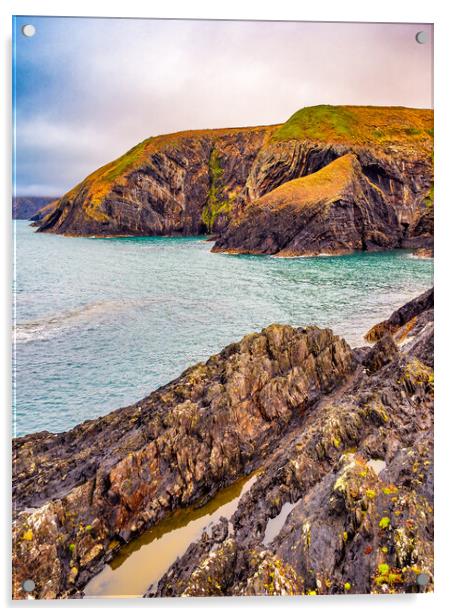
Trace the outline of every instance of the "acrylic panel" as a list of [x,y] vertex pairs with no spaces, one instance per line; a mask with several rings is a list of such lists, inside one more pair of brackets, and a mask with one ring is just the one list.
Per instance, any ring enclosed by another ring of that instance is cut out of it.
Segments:
[[341,23],[21,17],[13,19],[14,221],[13,460],[13,598],[23,599],[418,593],[433,591],[433,26],[429,24]]

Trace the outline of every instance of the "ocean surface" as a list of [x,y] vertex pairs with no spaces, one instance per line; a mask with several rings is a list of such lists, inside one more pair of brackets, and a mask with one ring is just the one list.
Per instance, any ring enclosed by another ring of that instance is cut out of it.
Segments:
[[213,244],[200,237],[180,238],[70,238],[49,234],[37,234],[27,221],[15,221],[14,405],[13,434],[18,436],[41,430],[61,432],[77,424],[138,400],[176,377],[190,365],[202,361],[244,335],[276,322],[298,326],[310,324],[331,327],[335,333],[343,335],[352,346],[364,345],[362,336],[375,323],[389,316],[394,309],[432,285],[433,261],[415,258],[407,251],[327,257],[282,259],[270,257],[214,254],[209,251]]

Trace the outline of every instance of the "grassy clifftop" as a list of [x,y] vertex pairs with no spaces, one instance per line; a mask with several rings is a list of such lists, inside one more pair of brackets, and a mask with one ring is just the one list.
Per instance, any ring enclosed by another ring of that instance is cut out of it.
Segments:
[[350,144],[373,144],[378,145],[387,144],[423,147],[431,146],[433,135],[433,111],[429,109],[416,109],[400,107],[345,106],[320,105],[302,108],[291,116],[280,128],[276,129],[272,137],[272,141],[284,141],[292,139],[307,139],[317,141]]

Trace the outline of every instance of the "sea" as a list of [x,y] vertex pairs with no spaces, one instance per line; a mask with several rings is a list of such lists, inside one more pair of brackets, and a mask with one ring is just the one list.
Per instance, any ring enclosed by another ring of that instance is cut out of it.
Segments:
[[13,437],[38,431],[63,432],[83,421],[104,415],[115,409],[137,401],[177,377],[187,367],[206,360],[246,334],[258,331],[272,323],[285,323],[294,326],[316,325],[329,328],[346,339],[352,347],[365,345],[363,336],[372,325],[388,317],[396,308],[433,285],[433,260],[414,257],[410,251],[353,254],[342,256],[283,258],[211,253],[212,242],[203,237],[74,238],[36,232],[27,221],[18,220],[14,222],[13,415]]

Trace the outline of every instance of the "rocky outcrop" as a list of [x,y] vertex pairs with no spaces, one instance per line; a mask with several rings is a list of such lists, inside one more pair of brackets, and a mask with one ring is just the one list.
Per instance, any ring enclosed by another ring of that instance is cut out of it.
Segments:
[[426,323],[433,321],[434,296],[434,290],[432,288],[396,310],[392,314],[388,319],[375,325],[366,333],[365,337],[370,343],[379,340],[388,334],[394,335],[396,339],[400,341],[405,339],[409,334],[414,335],[416,331],[423,328]]
[[317,172],[285,183],[266,194],[248,207],[245,215],[236,223],[232,223],[215,245],[214,251],[221,251],[257,254],[275,254],[279,256],[335,254],[359,250],[371,250],[397,247],[400,243],[399,224],[394,210],[388,203],[382,191],[365,176],[355,155],[349,153],[338,158]]
[[386,331],[375,346],[353,351],[329,330],[273,325],[230,346],[136,404],[82,424],[63,434],[38,433],[13,440],[13,591],[16,598],[24,597],[23,581],[30,578],[37,584],[32,596],[39,598],[78,596],[86,584],[123,545],[179,508],[207,502],[223,487],[259,468],[255,481],[242,496],[231,520],[223,519],[188,548],[147,595],[172,596],[263,594],[406,592],[433,589],[433,318],[428,292],[397,311],[399,324],[416,313],[416,324],[398,346]]
[[290,430],[302,423],[309,409],[344,382],[354,369],[354,360],[347,344],[330,331],[312,327],[304,329],[273,325],[228,347],[205,363],[189,369],[176,380],[136,404],[96,420],[86,422],[63,434],[40,433],[16,439],[13,444],[14,554],[14,596],[25,596],[20,584],[26,579],[34,579],[37,598],[53,598],[77,592],[119,547],[178,508],[210,498],[219,490],[258,466]]
[[274,453],[266,459],[253,486],[241,499],[237,510],[228,524],[224,522],[190,546],[185,555],[176,561],[155,588],[150,589],[146,596],[326,594],[423,592],[433,590],[433,392],[431,311],[426,309],[427,320],[410,343],[398,348],[385,337],[363,356],[365,361],[345,385],[311,410],[302,425],[288,435]]
[[267,127],[245,129],[233,129],[185,132],[152,138],[138,145],[119,159],[96,171],[63,197],[54,211],[40,221],[39,230],[75,235],[197,235],[220,229],[239,199],[253,162],[271,129]]
[[[39,231],[79,235],[166,235],[215,233],[218,238],[215,250],[231,250],[235,252],[282,252],[293,241],[290,250],[296,254],[308,254],[318,244],[322,250],[338,252],[353,249],[380,249],[390,247],[431,248],[433,233],[433,112],[428,110],[387,107],[336,107],[322,105],[302,109],[282,125],[252,128],[194,131],[151,138],[143,142],[115,161],[96,171],[61,198],[57,207],[39,222]],[[325,195],[318,191],[317,201],[306,199],[306,192],[293,181],[310,176],[325,169],[323,177],[330,175],[330,185]],[[355,160],[346,188],[341,173],[334,175],[342,166],[336,160]],[[277,203],[285,187],[294,193],[290,217],[286,201],[278,214]],[[262,215],[262,200],[266,196],[274,211],[272,216]],[[340,221],[353,221],[351,234],[340,235]],[[322,204],[333,196],[334,189],[338,199],[330,203],[331,220]],[[294,240],[292,224],[299,229],[306,227],[305,234]],[[253,233],[250,246],[243,242],[247,231]],[[314,210],[311,222],[306,220],[307,210]],[[323,239],[318,226],[327,225]],[[277,225],[277,240],[273,228],[269,223]]]
[[55,197],[14,197],[12,203],[12,215],[13,219],[23,219],[28,220],[35,216],[41,208],[47,206],[50,202],[55,201]]

